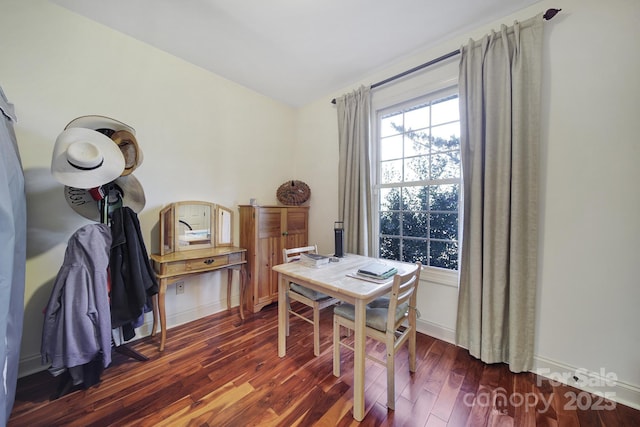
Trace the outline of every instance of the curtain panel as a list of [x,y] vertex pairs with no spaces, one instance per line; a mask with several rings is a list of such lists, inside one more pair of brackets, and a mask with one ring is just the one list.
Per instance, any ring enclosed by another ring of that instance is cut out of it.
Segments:
[[457,344],[468,349],[472,355],[488,363],[506,362],[514,373],[533,369],[533,362],[538,242],[538,195],[542,37],[543,29],[541,15],[509,27],[503,26],[499,32],[491,32],[478,41],[471,40],[461,48],[459,88],[460,94],[462,172],[463,176],[463,213],[460,280],[456,335]]
[[370,147],[370,113],[371,107],[370,88],[362,86],[359,89],[336,99],[339,137],[339,218],[344,222],[345,238],[344,244],[346,252],[369,256],[374,253],[372,209],[372,171]]

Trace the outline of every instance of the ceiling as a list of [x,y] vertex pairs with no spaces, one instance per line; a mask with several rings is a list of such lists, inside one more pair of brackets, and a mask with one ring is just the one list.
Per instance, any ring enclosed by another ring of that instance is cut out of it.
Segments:
[[293,106],[300,106],[358,82],[372,72],[420,50],[515,12],[541,0],[243,0],[51,0],[52,2],[267,96]]

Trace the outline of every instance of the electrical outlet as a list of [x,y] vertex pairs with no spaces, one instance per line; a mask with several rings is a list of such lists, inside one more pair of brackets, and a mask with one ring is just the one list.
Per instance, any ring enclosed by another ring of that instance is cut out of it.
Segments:
[[177,282],[176,285],[176,294],[183,294],[184,292],[184,282]]

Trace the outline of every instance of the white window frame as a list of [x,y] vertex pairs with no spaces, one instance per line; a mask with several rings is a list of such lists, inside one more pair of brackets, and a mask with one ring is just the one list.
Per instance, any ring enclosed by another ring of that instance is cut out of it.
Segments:
[[[379,256],[379,244],[380,234],[379,230],[380,206],[380,182],[379,139],[379,123],[380,115],[390,110],[402,108],[403,106],[414,105],[420,101],[440,99],[449,95],[459,93],[457,78],[446,78],[426,84],[423,76],[422,83],[418,77],[413,84],[402,83],[396,90],[386,88],[386,92],[376,91],[373,96],[371,115],[372,148],[370,154],[373,166],[372,170],[373,178],[372,198],[373,236],[375,244],[376,256]],[[459,277],[459,270],[451,270],[438,267],[424,266],[421,279],[447,286],[458,287]],[[458,217],[458,246],[460,247],[462,224],[461,198],[462,194],[462,177],[458,182],[460,186]],[[451,74],[455,74],[452,68]]]

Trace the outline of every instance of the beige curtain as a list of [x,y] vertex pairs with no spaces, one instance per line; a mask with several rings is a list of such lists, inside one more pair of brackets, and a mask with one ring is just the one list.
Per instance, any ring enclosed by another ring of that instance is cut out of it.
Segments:
[[336,103],[338,118],[339,142],[339,217],[344,223],[344,244],[345,252],[360,254],[367,256],[373,254],[371,201],[372,197],[372,171],[369,140],[370,136],[370,88],[362,86],[358,90],[336,99]]
[[458,345],[468,348],[471,354],[488,363],[506,362],[513,372],[527,371],[533,367],[538,231],[538,169],[540,122],[542,19],[541,15],[508,28],[503,26],[500,32],[492,32],[479,41],[471,41],[461,49],[460,80],[461,141],[463,177],[463,219],[459,300],[456,336]]

